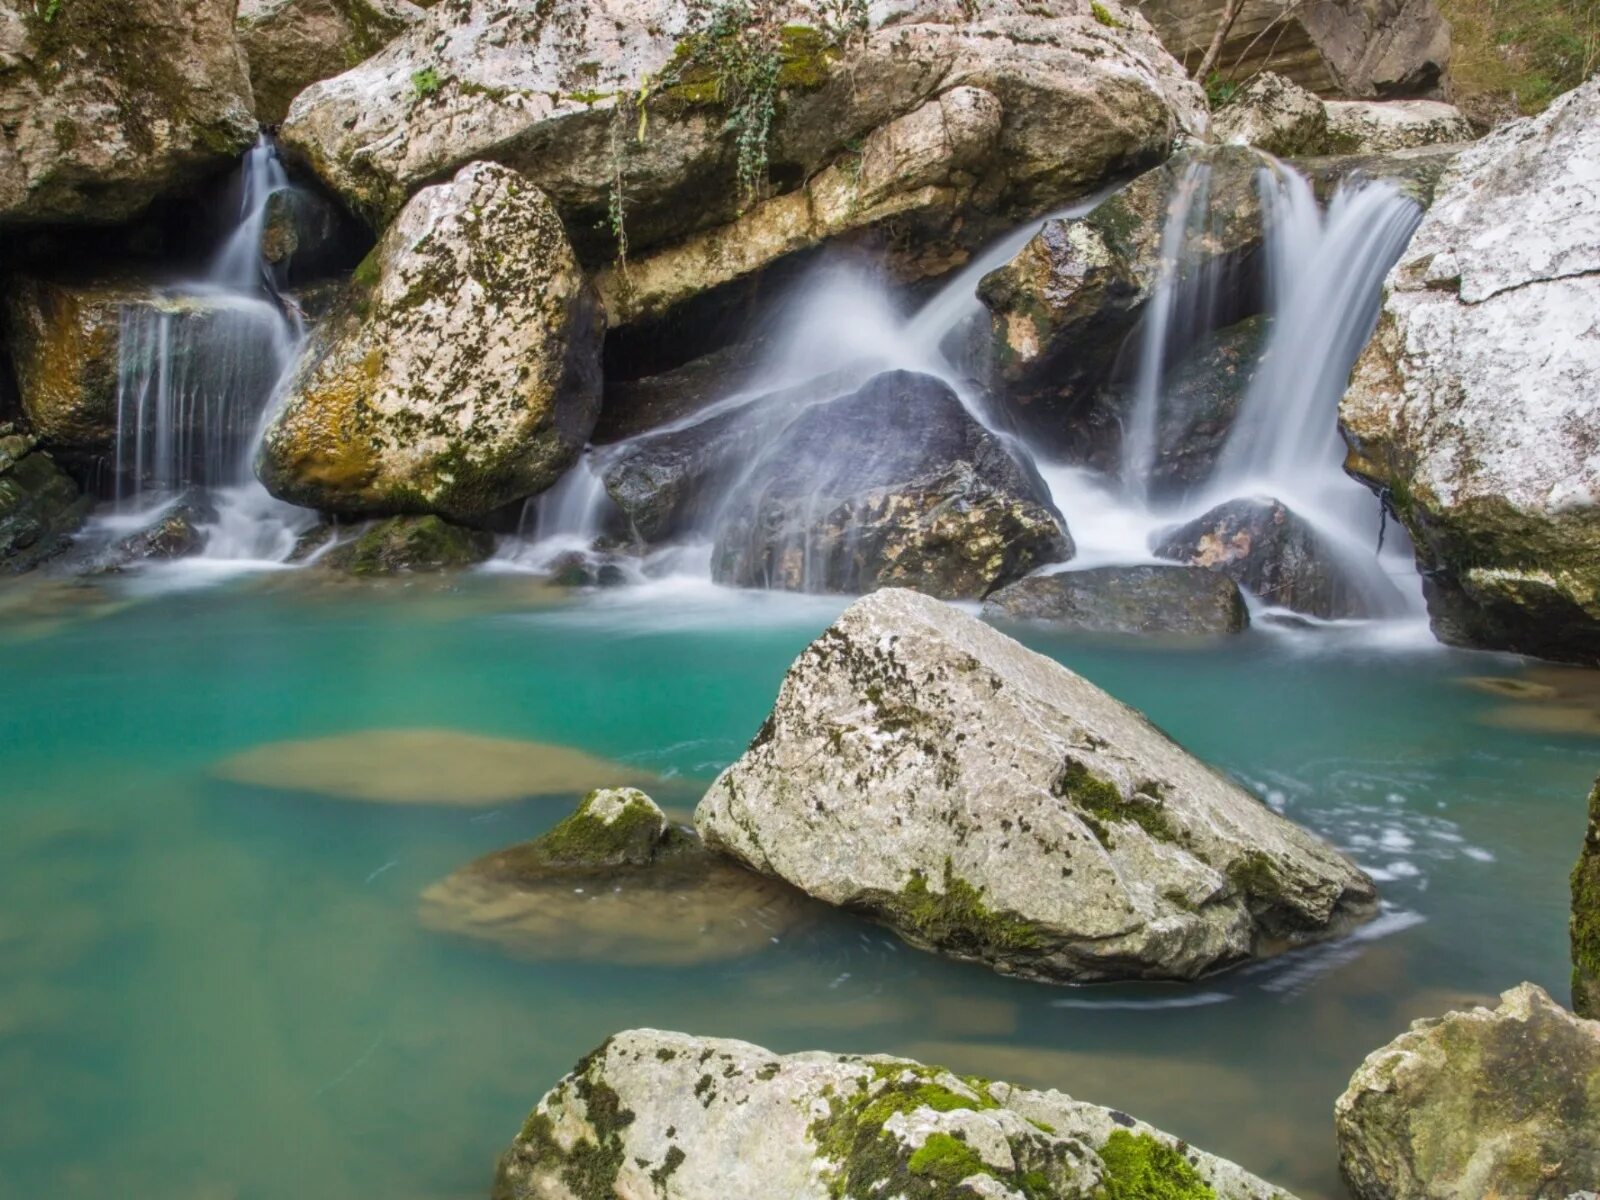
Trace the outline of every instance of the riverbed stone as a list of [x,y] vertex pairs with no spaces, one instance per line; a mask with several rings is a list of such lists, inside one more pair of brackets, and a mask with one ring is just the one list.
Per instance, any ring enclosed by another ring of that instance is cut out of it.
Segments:
[[283,120],[294,97],[314,82],[337,75],[361,63],[423,17],[426,6],[405,0],[238,0],[237,36],[248,63],[257,119],[272,125]]
[[1600,78],[1567,93],[1540,116],[1508,125],[1456,154],[1418,231],[1388,277],[1375,333],[1354,369],[1339,415],[1350,450],[1346,468],[1371,484],[1405,525],[1415,544],[1436,633],[1449,642],[1589,663],[1600,662],[1600,467],[1593,432],[1600,419],[1600,339],[1591,316],[1600,306]]
[[312,335],[263,440],[256,467],[267,489],[285,501],[344,515],[432,514],[468,524],[548,487],[575,461],[596,420],[600,397],[599,353],[603,320],[551,203],[524,178],[504,166],[481,162],[464,168],[449,182],[420,191],[364,261],[339,307]]
[[647,1200],[720,1200],[732,1196],[768,1196],[799,1200],[890,1195],[916,1200],[961,1196],[1008,1200],[1029,1196],[1066,1200],[1119,1197],[1171,1200],[1292,1200],[1278,1188],[1119,1111],[1074,1100],[1058,1091],[1035,1091],[897,1058],[811,1052],[781,1056],[749,1043],[637,1028],[619,1033],[585,1058],[539,1102],[500,1161],[491,1195],[497,1200],[567,1200],[580,1187]]
[[1582,1020],[1563,1010],[1539,986],[1525,983],[1502,994],[1498,1008],[1481,1007],[1422,1020],[1364,1061],[1335,1107],[1341,1170],[1357,1200],[1455,1200],[1460,1197],[1562,1197],[1593,1188],[1600,1179],[1600,1022]]
[[984,616],[993,619],[1039,622],[1058,629],[1097,633],[1193,637],[1214,637],[1242,632],[1249,624],[1248,610],[1236,584],[1231,579],[1200,567],[1162,566],[1107,567],[1030,576],[997,591],[984,602]]
[[766,430],[758,457],[743,464],[739,485],[719,507],[712,566],[715,580],[739,586],[815,592],[865,592],[881,586],[910,586],[945,598],[977,598],[1043,565],[1071,557],[1072,542],[1033,466],[977,421],[948,386],[933,377],[898,370],[878,375],[852,394],[806,407],[779,431]]
[[1223,143],[1251,146],[1280,157],[1320,153],[1325,145],[1329,125],[1328,111],[1319,97],[1269,70],[1257,76],[1214,116],[1213,133]]
[[454,525],[437,516],[398,516],[379,521],[319,556],[317,566],[358,576],[376,576],[461,570],[491,558],[496,544],[491,534]]
[[39,447],[37,438],[10,423],[0,423],[0,574],[21,573],[66,550],[72,534],[82,526],[91,504],[90,499],[81,493],[76,483]]
[[1573,1009],[1580,1016],[1600,1021],[1600,780],[1589,794],[1587,831],[1581,855],[1571,877],[1572,905],[1570,932],[1573,963],[1572,990]]
[[249,81],[234,35],[234,0],[0,0],[0,175],[0,226],[59,222],[109,224],[134,218],[159,196],[197,184],[227,166],[256,136]]
[[790,667],[772,712],[745,754],[714,782],[696,810],[696,824],[707,843],[824,901],[876,917],[916,946],[987,964],[1002,972],[1055,981],[1193,977],[1343,930],[1374,912],[1374,885],[1355,865],[1180,748],[1136,713],[1076,674],[949,605],[904,589],[885,589],[856,602]]

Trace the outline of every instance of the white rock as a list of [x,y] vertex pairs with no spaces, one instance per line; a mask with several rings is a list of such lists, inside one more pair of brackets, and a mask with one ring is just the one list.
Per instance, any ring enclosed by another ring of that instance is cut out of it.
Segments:
[[1328,114],[1321,99],[1277,74],[1264,72],[1253,80],[1225,107],[1214,117],[1213,133],[1223,143],[1252,146],[1280,157],[1320,153],[1327,136]]
[[1330,101],[1325,102],[1327,122],[1327,150],[1339,153],[1382,153],[1430,145],[1469,142],[1476,136],[1466,117],[1454,105],[1433,100],[1375,101]]
[[910,591],[886,589],[856,602],[800,656],[786,677],[772,714],[744,756],[720,776],[696,809],[696,824],[706,842],[829,903],[873,913],[911,942],[1010,972],[1051,979],[1187,978],[1334,931],[1372,912],[1372,883],[1348,861],[1188,754],[1138,714],[1074,673],[950,606]]

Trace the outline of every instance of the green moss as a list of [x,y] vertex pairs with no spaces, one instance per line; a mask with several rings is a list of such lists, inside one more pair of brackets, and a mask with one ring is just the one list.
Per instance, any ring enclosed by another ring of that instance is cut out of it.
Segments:
[[1271,899],[1281,894],[1282,887],[1271,859],[1264,852],[1252,850],[1247,852],[1227,869],[1226,875],[1236,891],[1249,897]]
[[1589,796],[1589,823],[1583,851],[1571,877],[1572,911],[1570,930],[1573,965],[1572,988],[1574,1012],[1586,1018],[1600,1019],[1600,781]]
[[947,1133],[932,1133],[910,1157],[907,1165],[912,1174],[949,1186],[954,1186],[970,1176],[987,1172],[984,1162],[965,1141]]
[[487,534],[451,525],[438,517],[397,517],[378,522],[350,543],[336,548],[323,557],[322,564],[358,576],[374,576],[416,571],[424,572],[463,568],[482,561],[492,553],[493,539]]
[[934,947],[960,954],[989,958],[994,953],[1026,953],[1041,949],[1044,943],[1037,926],[1019,917],[994,910],[984,902],[982,891],[954,874],[953,864],[946,859],[942,891],[932,890],[924,873],[915,871],[903,891],[880,902],[882,907],[895,925]]
[[650,861],[667,825],[658,808],[640,793],[629,797],[623,809],[609,824],[592,811],[599,792],[591,792],[573,813],[533,843],[542,859],[550,865],[614,865],[624,863],[642,864]]
[[1172,842],[1178,841],[1178,832],[1167,816],[1158,797],[1138,793],[1130,798],[1124,798],[1119,788],[1112,782],[1096,775],[1081,761],[1069,757],[1052,787],[1054,794],[1070,802],[1103,845],[1113,845],[1107,825],[1119,823],[1134,823],[1155,841]]
[[1098,1152],[1105,1169],[1096,1200],[1216,1200],[1216,1194],[1201,1178],[1181,1153],[1147,1134],[1136,1134],[1120,1129],[1113,1132]]
[[361,288],[370,289],[377,285],[381,277],[381,262],[379,247],[375,245],[355,268],[352,277],[353,282]]
[[1115,19],[1108,8],[1098,0],[1094,0],[1091,6],[1091,13],[1096,21],[1109,28],[1120,28],[1121,24]]
[[668,1150],[661,1166],[652,1171],[650,1175],[651,1180],[657,1189],[663,1189],[666,1183],[687,1158],[685,1153],[678,1145],[671,1145]]

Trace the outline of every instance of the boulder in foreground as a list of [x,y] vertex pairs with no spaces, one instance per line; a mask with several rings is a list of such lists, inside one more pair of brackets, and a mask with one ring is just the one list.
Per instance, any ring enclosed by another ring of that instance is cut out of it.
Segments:
[[1541,988],[1527,982],[1503,994],[1498,1009],[1479,1008],[1415,1022],[1411,1029],[1366,1059],[1335,1106],[1341,1170],[1357,1200],[1457,1200],[1464,1197],[1561,1197],[1594,1190],[1600,1182],[1600,1023],[1582,1020],[1561,1009]]
[[934,1200],[969,1196],[1001,1200],[1291,1200],[1287,1193],[1120,1112],[1075,1100],[1057,1091],[1035,1091],[894,1058],[810,1053],[779,1055],[747,1043],[638,1028],[618,1034],[586,1058],[541,1100],[500,1162],[492,1195],[497,1200],[569,1200],[574,1196],[625,1196],[635,1200],[723,1200],[751,1197],[797,1200],[881,1197]]
[[1191,977],[1331,934],[1371,915],[1376,897],[1371,881],[1349,861],[1183,750],[1135,712],[1074,673],[958,610],[914,592],[889,588],[854,603],[790,668],[772,712],[744,756],[719,776],[696,810],[696,824],[706,842],[831,904],[868,913],[916,945],[1016,974],[1057,981]]

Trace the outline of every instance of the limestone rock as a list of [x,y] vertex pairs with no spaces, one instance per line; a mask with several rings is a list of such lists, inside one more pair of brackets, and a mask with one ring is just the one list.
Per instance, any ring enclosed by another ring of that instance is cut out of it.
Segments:
[[1541,988],[1527,982],[1503,994],[1498,1009],[1479,1008],[1415,1022],[1409,1031],[1366,1058],[1335,1106],[1341,1170],[1357,1200],[1454,1200],[1459,1197],[1563,1196],[1594,1188],[1600,1173],[1600,1023],[1581,1020],[1562,1010]]
[[1318,153],[1324,145],[1328,134],[1329,114],[1321,99],[1272,71],[1257,76],[1214,117],[1213,131],[1219,141],[1254,147],[1280,157]]
[[425,6],[406,0],[239,0],[237,23],[239,41],[247,60],[258,120],[267,123],[282,122],[294,97],[314,82],[340,74],[374,54],[401,32],[422,18]]
[[1037,472],[974,419],[951,389],[932,377],[898,371],[881,374],[852,394],[806,407],[775,436],[764,437],[760,457],[744,464],[738,488],[720,504],[713,553],[713,578],[723,583],[801,591],[865,592],[884,585],[910,586],[948,598],[976,598],[1045,564],[1070,558],[1073,546]]
[[1248,610],[1233,580],[1202,568],[1168,566],[1110,567],[1031,576],[993,593],[984,604],[985,617],[1043,622],[1053,627],[1093,633],[1211,637],[1242,632],[1249,624]]
[[854,603],[790,668],[773,711],[744,756],[719,776],[696,810],[696,825],[708,843],[823,900],[877,917],[914,945],[989,964],[999,971],[1052,980],[1189,978],[1340,930],[1374,911],[1372,883],[1347,860],[1178,747],[1136,713],[1078,676],[958,610],[913,592],[888,588]]
[[9,424],[0,424],[0,574],[24,572],[66,549],[71,535],[82,525],[90,506],[90,499],[81,494],[75,482],[55,464],[49,455],[37,448],[37,439]]
[[1600,1021],[1600,781],[1589,795],[1588,807],[1589,819],[1583,850],[1571,879],[1572,909],[1570,930],[1573,962],[1572,995],[1573,1010],[1580,1016]]
[[317,559],[317,566],[359,576],[374,576],[462,569],[487,560],[494,552],[494,538],[485,532],[454,526],[435,515],[394,517],[377,522],[350,540],[335,546]]
[[1327,116],[1326,145],[1327,152],[1371,154],[1442,144],[1466,143],[1474,140],[1475,134],[1466,117],[1454,105],[1432,100],[1380,101],[1328,101],[1325,106]]
[[1029,1196],[1068,1200],[1113,1196],[1230,1200],[1292,1200],[1285,1192],[1123,1113],[1078,1101],[1056,1091],[1035,1091],[896,1058],[811,1052],[781,1056],[747,1043],[638,1028],[618,1034],[585,1058],[539,1102],[499,1164],[492,1195],[497,1200],[567,1200],[580,1180],[597,1195],[624,1195],[641,1200],[710,1200],[762,1196],[804,1200],[882,1195],[926,1199],[966,1195],[1008,1200]]
[[223,166],[250,144],[255,134],[249,83],[233,32],[234,0],[65,0],[51,4],[25,0],[0,0],[0,201],[0,225],[55,223],[113,223],[134,217],[159,195],[197,183]]
[[269,491],[290,502],[344,514],[429,513],[468,523],[547,487],[573,462],[593,427],[599,404],[600,315],[552,206],[535,187],[506,167],[479,162],[415,197],[363,264],[341,306],[313,335],[263,442],[257,469]]
[[1458,153],[1438,186],[1435,202],[1388,278],[1376,332],[1357,364],[1339,414],[1351,451],[1346,467],[1379,490],[1412,535],[1428,588],[1435,631],[1447,641],[1593,663],[1600,660],[1600,468],[1591,430],[1600,422],[1600,333],[1591,316],[1600,306],[1600,80],[1592,80],[1557,100],[1542,116],[1508,125]]
[[1335,549],[1308,523],[1274,498],[1229,500],[1186,524],[1162,534],[1153,549],[1157,556],[1222,573],[1269,604],[1318,617],[1332,619],[1372,615],[1339,567]]

